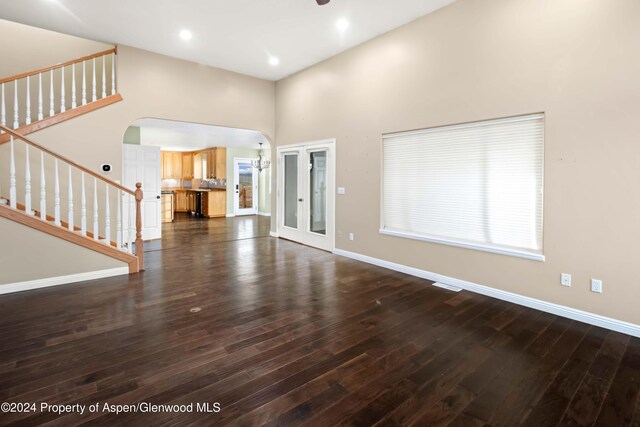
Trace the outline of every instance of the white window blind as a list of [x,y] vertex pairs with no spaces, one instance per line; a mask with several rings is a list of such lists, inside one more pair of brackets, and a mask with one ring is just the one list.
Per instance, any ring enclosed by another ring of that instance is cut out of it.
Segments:
[[381,233],[473,248],[532,259],[542,260],[543,220],[544,114],[532,115],[383,135],[383,205]]

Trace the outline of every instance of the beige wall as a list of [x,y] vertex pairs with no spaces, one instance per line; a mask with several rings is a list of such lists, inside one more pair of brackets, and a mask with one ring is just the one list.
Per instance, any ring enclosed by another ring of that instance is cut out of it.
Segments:
[[[277,83],[277,145],[337,137],[337,185],[346,187],[347,195],[337,196],[336,231],[355,232],[355,240],[336,239],[338,248],[639,324],[637,263],[640,256],[640,128],[640,3],[636,0],[493,0],[489,1],[463,0]],[[544,263],[388,236],[379,235],[381,133],[537,112],[546,112]],[[589,291],[589,278],[604,279],[604,294],[598,295]],[[560,272],[573,273],[573,288],[560,287]]]
[[0,19],[0,34],[4,35],[0,39],[0,51],[3,55],[3,59],[0,63],[0,77],[5,78],[14,75],[64,62],[112,48],[113,45],[97,42],[37,28]]
[[4,218],[0,218],[0,234],[6,244],[0,256],[0,287],[3,285],[35,280],[116,268],[128,268],[127,264],[122,262],[66,241],[35,230]]

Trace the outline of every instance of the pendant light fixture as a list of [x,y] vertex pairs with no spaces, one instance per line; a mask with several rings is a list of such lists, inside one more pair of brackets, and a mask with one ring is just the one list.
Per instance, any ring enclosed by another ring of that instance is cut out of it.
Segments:
[[260,146],[258,154],[258,159],[254,160],[252,160],[252,167],[256,169],[260,172],[265,169],[268,169],[270,165],[270,161],[264,158],[264,153],[262,147],[263,142],[259,143]]

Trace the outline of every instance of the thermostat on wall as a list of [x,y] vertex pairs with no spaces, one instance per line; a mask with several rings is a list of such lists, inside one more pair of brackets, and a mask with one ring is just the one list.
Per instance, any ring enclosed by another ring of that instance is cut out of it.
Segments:
[[106,174],[110,173],[112,170],[112,165],[110,164],[102,164],[101,167],[101,171]]

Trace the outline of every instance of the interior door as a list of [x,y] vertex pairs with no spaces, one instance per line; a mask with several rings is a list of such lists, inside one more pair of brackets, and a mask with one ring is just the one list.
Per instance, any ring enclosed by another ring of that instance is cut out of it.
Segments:
[[280,183],[278,200],[279,235],[284,238],[329,251],[333,250],[334,244],[334,206],[335,198],[333,189],[335,185],[334,170],[335,170],[334,141],[321,142],[290,147],[279,147],[278,183]]
[[[142,183],[143,199],[141,203],[142,215],[142,236],[143,240],[161,239],[161,155],[159,147],[123,144],[123,186],[135,190],[135,184],[138,182]],[[124,209],[125,208],[124,218],[129,218],[128,213],[129,208],[135,210],[134,202],[125,197]]]
[[234,197],[235,215],[254,215],[258,213],[258,172],[251,164],[252,159],[235,158],[234,161]]

